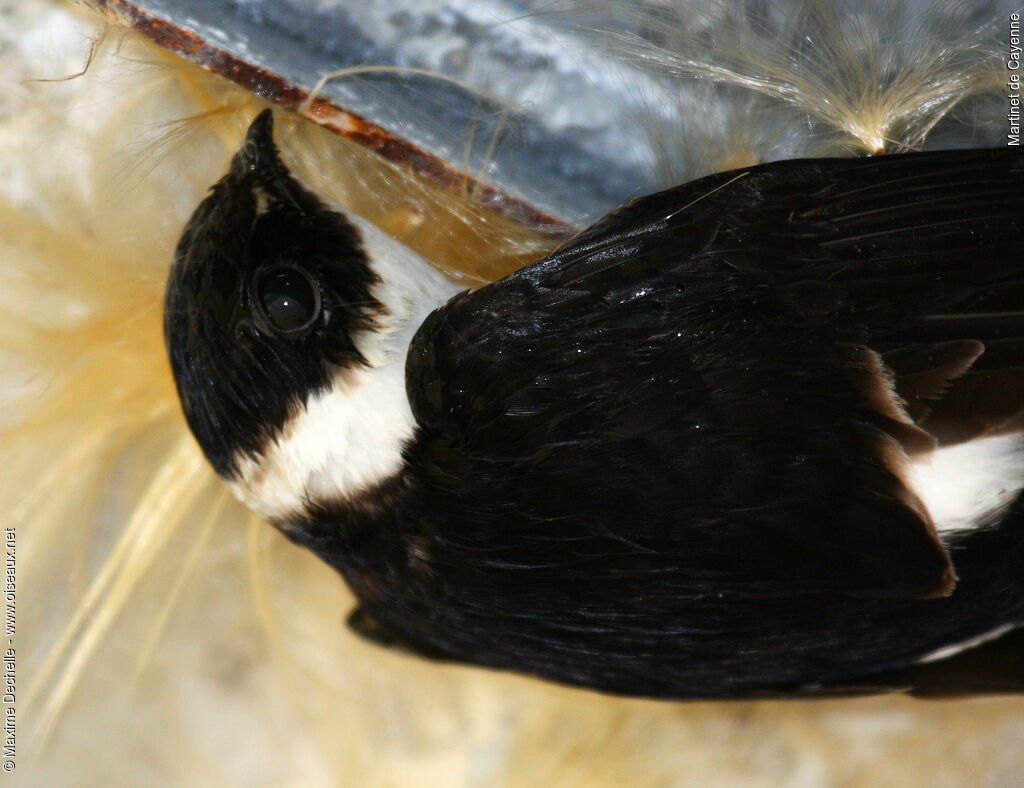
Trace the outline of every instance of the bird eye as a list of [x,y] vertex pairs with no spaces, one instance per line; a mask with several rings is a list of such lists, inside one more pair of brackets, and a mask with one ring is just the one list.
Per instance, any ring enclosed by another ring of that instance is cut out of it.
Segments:
[[276,267],[268,270],[258,277],[256,285],[256,295],[264,317],[271,327],[284,334],[295,334],[306,328],[313,322],[320,312],[320,297],[318,289],[309,276],[299,268],[291,267]]

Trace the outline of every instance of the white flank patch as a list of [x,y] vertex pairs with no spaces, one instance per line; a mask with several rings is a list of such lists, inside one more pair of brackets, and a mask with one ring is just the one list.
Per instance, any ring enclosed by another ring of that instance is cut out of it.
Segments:
[[996,639],[1020,625],[1016,623],[1008,623],[973,638],[937,649],[916,660],[915,664],[921,664],[943,660],[965,651]]
[[374,294],[389,310],[380,327],[352,338],[370,365],[338,370],[329,390],[310,396],[305,405],[283,428],[257,461],[244,456],[238,458],[239,478],[230,484],[236,496],[257,513],[272,521],[284,522],[309,510],[312,503],[346,500],[381,483],[402,469],[402,448],[413,435],[415,424],[406,393],[405,364],[409,342],[427,315],[461,289],[408,248],[364,220],[348,214],[348,218],[359,229],[370,264],[382,281]]
[[1015,435],[972,441],[964,444],[940,449],[914,460],[908,470],[908,482],[926,506],[939,532],[944,533],[973,528],[993,516],[1011,503],[1024,488],[1024,437]]

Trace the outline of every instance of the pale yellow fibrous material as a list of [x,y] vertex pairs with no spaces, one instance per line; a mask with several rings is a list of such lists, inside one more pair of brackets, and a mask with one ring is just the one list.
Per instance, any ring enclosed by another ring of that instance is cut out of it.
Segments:
[[[342,622],[353,601],[335,573],[242,510],[208,469],[182,421],[164,355],[161,331],[164,280],[178,234],[193,207],[224,169],[259,101],[115,28],[107,29],[85,76],[64,82],[21,83],[80,72],[98,25],[61,7],[34,0],[0,5],[6,29],[0,52],[8,82],[0,101],[0,402],[0,493],[17,536],[18,768],[15,779],[39,786],[723,786],[1024,785],[1024,704],[1014,697],[928,703],[900,697],[801,703],[660,703],[607,697],[507,674],[429,663],[366,645],[347,632]],[[470,198],[439,193],[319,128],[281,116],[277,137],[291,165],[313,188],[376,221],[470,284],[488,280],[540,255],[553,242],[475,209]],[[728,147],[753,136],[737,118],[703,161],[719,168],[733,156],[761,156],[752,146]]]

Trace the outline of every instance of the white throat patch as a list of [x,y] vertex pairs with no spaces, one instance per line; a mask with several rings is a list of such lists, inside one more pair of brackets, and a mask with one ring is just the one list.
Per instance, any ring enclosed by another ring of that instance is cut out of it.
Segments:
[[388,310],[379,328],[352,337],[354,342],[369,364],[336,371],[329,389],[310,396],[302,409],[292,416],[257,459],[237,456],[238,478],[229,484],[236,496],[251,509],[271,521],[283,522],[310,511],[318,504],[348,499],[381,483],[401,470],[403,449],[414,433],[415,423],[406,392],[405,365],[409,342],[427,315],[462,289],[409,249],[364,220],[350,215],[349,220],[358,228],[371,267],[381,280],[374,295]]
[[310,396],[304,408],[294,415],[258,459],[244,458],[238,462],[239,478],[229,484],[236,496],[257,513],[272,521],[284,521],[307,512],[319,502],[342,500],[373,486],[396,473],[401,467],[403,446],[413,436],[414,422],[405,391],[404,363],[398,361],[381,367],[338,371],[329,390]]

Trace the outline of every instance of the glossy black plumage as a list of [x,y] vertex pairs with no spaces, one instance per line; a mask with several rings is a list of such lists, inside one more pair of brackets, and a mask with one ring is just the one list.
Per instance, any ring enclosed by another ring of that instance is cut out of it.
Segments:
[[[353,227],[298,183],[279,160],[272,138],[272,117],[268,110],[256,118],[227,175],[219,181],[196,209],[177,246],[165,302],[165,333],[178,392],[188,423],[218,474],[230,478],[236,474],[238,455],[253,456],[307,395],[328,387],[330,376],[327,365],[357,362],[360,357],[351,340],[352,331],[370,326],[380,306],[369,291],[375,281]],[[286,341],[267,329],[265,313],[255,306],[262,272],[302,263],[318,281],[325,318],[298,337]]]
[[[1011,150],[910,155],[883,159],[785,162],[713,177],[627,205],[549,258],[490,287],[463,295],[430,318],[414,340],[406,376],[421,433],[407,452],[410,468],[376,506],[343,508],[309,528],[336,537],[314,548],[345,572],[370,614],[424,649],[612,691],[675,697],[705,697],[849,682],[1024,617],[1024,522],[1014,513],[998,530],[969,536],[953,552],[962,583],[949,599],[868,602],[864,596],[926,596],[945,590],[944,558],[885,461],[905,432],[915,430],[876,408],[870,352],[893,353],[966,337],[986,343],[1024,333],[1024,314],[964,320],[959,315],[985,313],[1021,280],[1021,217],[1006,207],[1022,183],[1023,158]],[[1011,355],[1000,369],[1014,370],[1023,359]]]
[[[1001,519],[942,544],[905,478],[905,457],[976,436],[1019,431],[1024,392],[1018,385],[1024,365],[1024,220],[1013,204],[1024,185],[1024,158],[1016,150],[943,152],[862,159],[790,161],[716,175],[625,205],[541,262],[475,292],[461,294],[429,317],[411,343],[405,374],[417,428],[400,474],[348,501],[324,502],[285,529],[343,573],[362,604],[352,624],[368,637],[430,656],[506,668],[611,692],[678,698],[900,689],[956,691],[956,682],[914,662],[934,651],[1024,620],[1024,506],[1018,501]],[[1006,659],[995,686],[1022,689],[1023,659]]]

